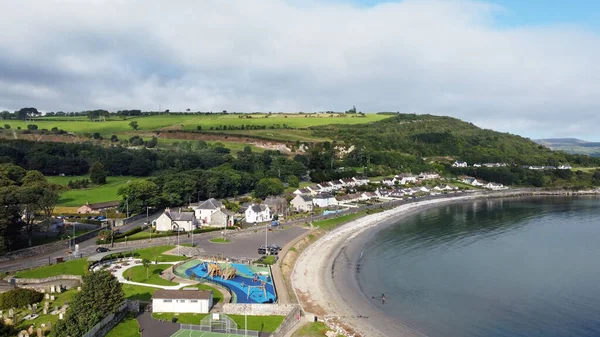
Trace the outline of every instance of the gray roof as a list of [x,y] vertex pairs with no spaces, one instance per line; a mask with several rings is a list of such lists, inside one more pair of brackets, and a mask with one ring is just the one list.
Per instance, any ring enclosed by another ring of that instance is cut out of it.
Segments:
[[195,217],[195,216],[194,212],[165,212],[165,213],[171,220],[176,221],[192,221]]
[[284,198],[280,197],[269,196],[264,200],[263,204],[270,205],[276,205],[282,203],[286,203],[286,201]]
[[191,290],[173,290],[159,289],[154,292],[152,298],[155,299],[210,299],[212,291],[200,291],[195,289]]
[[333,198],[333,196],[331,194],[327,193],[320,193],[316,195],[315,194],[314,199],[324,199]]
[[250,207],[254,212],[259,213],[266,210],[267,208],[267,206],[260,204],[254,204]]
[[311,202],[312,200],[309,196],[305,195],[300,195],[300,196],[303,200],[307,202]]
[[220,201],[213,198],[211,198],[207,200],[199,204],[200,205],[196,208],[199,209],[218,209],[223,207],[223,205]]

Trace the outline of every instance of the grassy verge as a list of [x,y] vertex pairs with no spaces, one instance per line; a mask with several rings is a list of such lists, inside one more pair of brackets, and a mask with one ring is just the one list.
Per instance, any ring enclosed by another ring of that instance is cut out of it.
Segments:
[[272,255],[267,255],[269,256],[264,256],[255,262],[258,263],[259,263],[271,265],[275,263],[276,261],[276,256]]
[[125,271],[124,274],[126,277],[130,277],[131,281],[135,282],[166,286],[171,286],[179,284],[164,279],[159,275],[167,269],[171,267],[171,265],[152,264],[148,267],[148,271],[143,265],[135,266]]
[[139,332],[139,325],[134,315],[129,313],[119,324],[109,331],[106,337],[140,337],[141,335]]
[[[326,336],[326,332],[331,330],[324,323],[320,322],[314,323],[309,323],[303,326],[293,334],[293,337],[322,337]],[[338,335],[341,336],[343,335]]]
[[195,284],[197,285],[185,286],[181,288],[196,288],[200,290],[214,291],[213,292],[213,305],[223,301],[223,296],[222,292],[213,287],[210,286],[205,284]]
[[169,246],[165,245],[163,246],[157,246],[140,249],[135,251],[140,259],[148,259],[154,262],[156,261],[161,262],[174,262],[183,261],[187,259],[186,257],[177,256],[171,255],[163,255],[164,252],[171,250],[175,248],[175,246]]
[[313,225],[322,229],[328,230],[333,228],[341,224],[354,220],[367,214],[365,210],[360,212],[341,216],[325,220],[322,220],[313,222]]
[[[266,332],[272,332],[276,330],[282,322],[285,316],[247,316],[248,325],[248,329],[251,330]],[[206,314],[190,314],[184,313],[180,314],[168,313],[154,313],[153,317],[157,319],[164,319],[170,322],[173,317],[177,317],[177,323],[184,324],[200,324],[201,319],[208,315]],[[236,322],[239,328],[244,329],[244,315],[227,315]]]
[[16,273],[15,276],[21,278],[44,278],[61,275],[83,275],[87,268],[87,257],[82,259],[77,259],[42,267],[37,268]]
[[230,243],[231,241],[231,240],[223,238],[213,238],[215,239],[211,239],[210,242],[215,243]]
[[150,287],[135,285],[127,284],[123,284],[123,289],[125,294],[125,298],[133,300],[150,301],[153,294],[158,288]]

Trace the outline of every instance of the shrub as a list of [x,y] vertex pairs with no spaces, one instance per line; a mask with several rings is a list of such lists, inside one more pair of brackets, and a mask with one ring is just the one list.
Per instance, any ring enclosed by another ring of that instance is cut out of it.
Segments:
[[6,129],[10,129],[11,127],[12,126],[8,124],[4,124],[4,128]]
[[34,124],[29,124],[28,126],[27,124],[27,129],[31,131],[39,129],[38,128],[38,126]]
[[43,294],[33,290],[20,288],[16,288],[18,289],[11,290],[4,293],[0,294],[0,309],[4,310],[5,309],[24,307],[28,305],[40,302],[43,298]]

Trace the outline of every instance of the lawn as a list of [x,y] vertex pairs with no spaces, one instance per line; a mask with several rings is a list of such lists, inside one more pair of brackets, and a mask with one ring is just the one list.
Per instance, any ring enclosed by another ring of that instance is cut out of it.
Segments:
[[219,302],[223,301],[223,296],[222,292],[213,287],[206,284],[195,284],[197,285],[192,285],[184,286],[181,288],[196,288],[200,290],[206,290],[213,291],[213,305],[218,303]]
[[589,172],[593,172],[597,170],[600,170],[600,167],[574,167],[573,166],[572,171],[576,172],[577,171]]
[[231,241],[231,240],[223,238],[213,238],[215,239],[211,239],[210,242],[215,243],[230,243]]
[[[131,281],[141,283],[158,285],[169,286],[177,285],[179,284],[161,278],[160,273],[171,267],[171,265],[151,264],[148,268],[148,272],[145,267],[141,265],[135,266],[129,269],[124,272],[124,276],[129,277]],[[146,277],[148,274],[148,278]]]
[[15,276],[19,278],[44,278],[61,275],[83,275],[87,268],[87,257],[82,259],[76,259],[68,261],[62,263],[58,263],[48,266],[41,267],[29,270],[18,272]]
[[129,122],[137,121],[140,132],[155,130],[167,127],[171,129],[196,130],[199,124],[203,130],[209,130],[209,128],[224,125],[266,125],[266,126],[287,124],[290,128],[305,128],[313,126],[336,124],[359,124],[377,121],[391,117],[386,115],[368,114],[364,117],[359,117],[343,114],[274,114],[270,115],[260,114],[244,115],[250,118],[242,118],[238,115],[228,114],[230,115],[170,115],[150,116],[128,117],[127,120],[110,119],[104,122],[93,122],[87,119],[62,117],[58,120],[51,118],[41,118],[33,122],[9,120],[3,122],[10,125],[13,130],[19,127],[26,130],[26,124],[35,124],[40,129],[50,129],[54,127],[76,133],[90,133],[98,132],[105,138],[109,138],[112,134],[120,132],[132,132]]
[[319,227],[326,230],[334,227],[341,224],[354,220],[367,214],[365,210],[357,213],[344,215],[338,217],[325,220],[315,221],[313,223],[314,226]]
[[[61,194],[57,206],[81,206],[87,202],[91,203],[95,203],[113,201],[120,199],[117,193],[118,189],[123,186],[132,181],[145,179],[139,177],[121,176],[117,177],[109,176],[106,184],[85,189],[75,189],[67,190]],[[47,177],[48,181],[56,184],[67,185],[69,180],[85,179],[88,176],[73,176],[69,177],[54,176],[50,177]]]
[[[248,330],[252,330],[266,332],[272,332],[276,330],[282,322],[285,316],[247,316],[248,326]],[[170,322],[173,316],[177,318],[177,323],[184,324],[194,324],[199,325],[202,318],[208,315],[206,314],[193,314],[183,313],[179,314],[167,313],[154,313],[153,317],[157,319],[163,319]],[[244,315],[227,315],[236,322],[239,328],[243,329],[245,325],[244,322]]]
[[326,337],[326,332],[331,330],[324,323],[320,322],[310,323],[306,324],[294,333],[292,337]]
[[186,257],[170,255],[163,255],[163,253],[173,249],[176,246],[169,246],[163,245],[165,246],[156,246],[135,250],[135,252],[139,254],[139,259],[148,259],[155,263],[155,261],[162,262],[174,262],[183,261],[187,259]]
[[123,289],[125,294],[125,298],[131,300],[150,301],[153,294],[158,288],[142,286],[129,284],[123,284]]
[[106,337],[140,337],[141,335],[139,332],[139,325],[134,315],[130,313],[116,326],[110,330]]
[[315,183],[303,181],[301,182],[300,182],[298,187],[287,187],[284,191],[284,193],[291,193],[298,189],[306,187],[311,185]]

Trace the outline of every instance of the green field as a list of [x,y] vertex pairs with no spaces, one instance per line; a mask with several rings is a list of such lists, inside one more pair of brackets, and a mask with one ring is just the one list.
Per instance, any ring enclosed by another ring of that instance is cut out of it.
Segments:
[[365,210],[360,212],[341,216],[325,220],[315,221],[313,223],[314,226],[325,230],[330,229],[338,225],[354,220],[367,214]]
[[38,268],[24,271],[16,273],[15,277],[22,278],[44,278],[61,275],[83,275],[87,268],[87,257],[82,259],[77,259]]
[[[292,128],[304,128],[315,126],[333,124],[359,124],[377,121],[391,117],[383,115],[369,114],[363,117],[341,114],[337,115],[295,114],[282,114],[222,115],[171,115],[128,117],[127,120],[116,120],[112,118],[104,122],[93,122],[86,118],[76,117],[71,118],[65,117],[58,118],[54,117],[44,118],[31,122],[12,120],[3,121],[14,129],[18,128],[27,129],[26,124],[35,124],[40,129],[51,129],[55,127],[67,131],[79,133],[92,133],[97,132],[105,136],[109,136],[114,133],[132,131],[129,125],[130,121],[137,121],[140,131],[158,130],[167,127],[177,130],[196,130],[199,124],[203,130],[222,125],[281,125],[286,124]],[[250,116],[250,118],[240,118],[240,116]]]
[[174,262],[183,261],[187,259],[186,257],[171,255],[161,255],[165,252],[173,249],[176,246],[169,246],[166,245],[162,246],[157,246],[135,250],[135,252],[139,254],[139,259],[148,259],[153,262],[155,261],[162,262]]
[[325,337],[327,332],[331,330],[324,323],[320,322],[310,323],[306,324],[296,331],[293,335],[293,337]]
[[171,267],[171,265],[155,264],[151,264],[148,268],[148,272],[143,265],[135,266],[125,271],[124,274],[126,277],[130,277],[130,281],[141,283],[156,285],[169,286],[178,285],[178,283],[175,283],[162,278],[159,273],[163,273],[167,269]]
[[150,301],[153,294],[158,288],[142,286],[129,284],[122,284],[125,295],[125,298],[131,300]]
[[[252,330],[266,332],[272,332],[276,330],[282,322],[285,316],[247,316],[248,326],[248,330]],[[183,313],[179,314],[169,313],[154,313],[151,317],[158,319],[163,319],[170,322],[173,317],[177,317],[177,323],[184,324],[194,324],[199,325],[202,318],[203,318],[209,314],[197,314]],[[239,328],[244,329],[244,315],[226,315],[236,322]]]
[[593,172],[597,170],[600,170],[600,167],[574,167],[573,166],[572,171],[576,172],[577,171],[589,172]]
[[[67,190],[62,193],[58,202],[57,206],[81,206],[87,202],[91,203],[95,203],[113,201],[121,199],[116,195],[119,188],[132,181],[145,179],[145,178],[126,176],[115,177],[113,176],[108,176],[106,184],[85,189],[77,189]],[[47,178],[49,182],[66,186],[70,180],[84,179],[89,177],[87,176],[67,176],[63,177],[59,176],[52,176]]]

